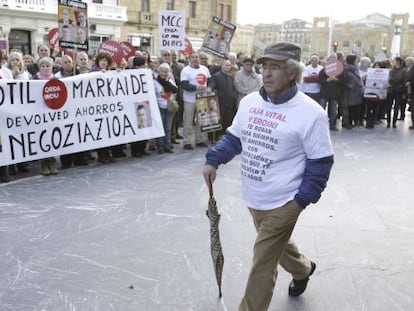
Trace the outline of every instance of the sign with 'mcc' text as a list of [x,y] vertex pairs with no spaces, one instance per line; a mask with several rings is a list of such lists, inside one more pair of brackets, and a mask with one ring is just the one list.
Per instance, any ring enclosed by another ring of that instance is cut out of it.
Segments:
[[178,11],[171,11],[168,10],[164,11],[159,11],[159,50],[183,50],[185,47],[185,17],[184,12]]

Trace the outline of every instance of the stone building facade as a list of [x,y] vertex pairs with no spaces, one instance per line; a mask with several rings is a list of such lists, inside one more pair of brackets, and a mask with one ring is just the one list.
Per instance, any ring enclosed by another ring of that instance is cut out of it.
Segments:
[[331,21],[329,17],[315,17],[312,23],[307,23],[306,21],[295,19],[279,24],[261,24],[255,25],[239,26],[240,30],[245,27],[254,28],[254,36],[249,44],[246,43],[247,37],[236,34],[232,43],[232,50],[235,52],[242,52],[248,55],[260,56],[265,46],[273,42],[284,41],[290,41],[299,44],[302,48],[303,61],[306,63],[312,53],[317,53],[322,59],[334,51],[334,43],[338,44],[335,49],[342,52],[346,55],[354,53],[360,57],[365,56],[369,56],[372,60],[391,57],[391,49],[394,31],[397,23],[401,24],[400,56],[405,57],[414,55],[414,24],[408,24],[409,13],[397,14],[393,14],[389,17],[378,13],[374,13],[360,19],[360,20],[342,23]]
[[162,10],[168,10],[183,11],[186,18],[186,35],[192,44],[194,50],[198,50],[201,46],[211,20],[213,15],[234,23],[236,22],[237,4],[237,0],[171,0],[161,1],[139,0],[121,0],[121,4],[129,9],[127,10],[128,20],[122,28],[121,39],[130,41],[135,47],[147,50],[152,55],[159,55],[158,40],[158,12]]

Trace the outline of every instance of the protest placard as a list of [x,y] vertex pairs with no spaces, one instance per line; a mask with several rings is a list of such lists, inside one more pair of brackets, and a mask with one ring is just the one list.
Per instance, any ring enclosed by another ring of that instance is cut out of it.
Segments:
[[202,132],[213,132],[221,129],[221,121],[218,100],[215,92],[197,92],[196,95],[196,107],[197,117],[199,121]]
[[213,17],[213,18],[209,25],[208,31],[206,35],[202,44],[202,49],[214,55],[221,57],[225,57],[229,51],[230,47],[230,43],[233,37],[234,33],[236,29],[236,25],[232,23],[217,17]]
[[[81,1],[71,0],[59,0],[58,4],[58,43],[61,50],[65,50],[68,49],[78,51],[88,51],[88,38],[89,32],[87,12],[87,3]],[[54,43],[57,41],[52,34],[49,42],[54,46],[51,40],[52,38]]]
[[389,73],[389,68],[368,68],[364,91],[364,97],[368,99],[374,100],[385,100],[387,96],[388,83]]
[[184,49],[185,45],[185,17],[184,12],[178,11],[167,10],[165,11],[159,11],[159,50],[180,50]]
[[325,65],[325,72],[328,77],[336,77],[340,76],[343,72],[344,69],[343,62],[340,61],[335,59],[331,59],[327,61]]

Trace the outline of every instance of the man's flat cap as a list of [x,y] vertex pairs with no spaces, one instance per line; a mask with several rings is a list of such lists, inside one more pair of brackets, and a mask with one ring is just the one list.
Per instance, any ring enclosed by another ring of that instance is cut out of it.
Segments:
[[265,48],[263,56],[257,59],[255,63],[262,64],[266,59],[270,59],[280,61],[285,61],[289,59],[293,59],[300,62],[301,51],[301,47],[296,44],[288,42],[281,42],[269,46]]

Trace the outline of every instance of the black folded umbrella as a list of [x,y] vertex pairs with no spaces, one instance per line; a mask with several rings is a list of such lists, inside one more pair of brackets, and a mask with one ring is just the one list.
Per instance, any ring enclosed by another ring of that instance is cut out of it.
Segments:
[[220,215],[217,208],[216,202],[214,198],[212,184],[209,188],[210,197],[208,207],[206,214],[209,219],[210,223],[211,254],[215,271],[216,278],[219,290],[219,297],[222,297],[221,285],[223,268],[224,264],[224,258],[221,244],[220,240],[219,227]]

